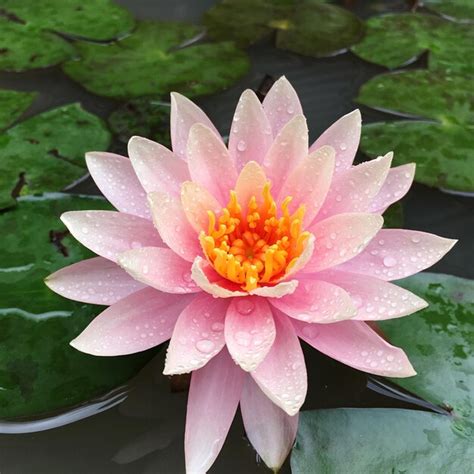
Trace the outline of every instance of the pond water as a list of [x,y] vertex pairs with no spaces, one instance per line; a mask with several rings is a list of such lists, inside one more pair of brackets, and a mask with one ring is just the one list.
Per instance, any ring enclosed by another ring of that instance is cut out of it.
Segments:
[[[184,473],[183,440],[186,394],[178,385],[186,385],[186,380],[172,383],[162,375],[163,354],[159,354],[127,387],[121,387],[102,399],[93,401],[88,405],[44,419],[0,421],[0,474],[74,473]],[[283,74],[288,77],[300,95],[313,139],[337,118],[355,108],[352,101],[361,85],[384,69],[364,62],[349,53],[326,59],[311,59],[277,50],[268,41],[249,48],[253,69],[244,79],[225,92],[200,99],[199,103],[209,114],[223,134],[227,134],[235,104],[244,88],[257,88],[266,74],[276,78]],[[471,231],[474,226],[473,202],[469,198],[447,194],[416,184],[404,201],[405,227],[459,239],[461,243],[431,270],[473,279],[474,269],[464,264],[471,256]],[[303,408],[340,407],[413,407],[422,403],[391,385],[344,366],[305,347],[309,377],[308,398]],[[39,91],[41,95],[27,115],[32,115],[59,105],[79,101],[88,110],[105,118],[117,105],[114,101],[93,96],[65,76],[56,68],[19,74],[0,74],[0,87]],[[246,440],[241,420],[237,416],[222,452],[210,473],[237,473],[268,472]],[[196,21],[214,1],[173,0],[117,0],[139,18]],[[406,2],[400,1],[349,2],[362,17],[382,11],[397,11],[407,9]],[[363,108],[362,112],[365,123],[392,116]],[[81,192],[98,193],[91,181],[84,181],[73,190]],[[288,462],[282,472],[290,472]],[[116,144],[115,148],[121,152],[123,145]],[[426,409],[437,409],[426,405]]]

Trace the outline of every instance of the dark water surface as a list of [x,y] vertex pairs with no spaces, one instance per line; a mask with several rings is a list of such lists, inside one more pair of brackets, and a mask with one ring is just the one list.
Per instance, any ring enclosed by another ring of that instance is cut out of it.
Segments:
[[[92,404],[46,420],[31,420],[14,423],[0,422],[0,433],[16,433],[0,435],[0,474],[35,474],[184,473],[183,439],[186,393],[171,393],[168,379],[162,376],[163,355],[159,355],[129,385]],[[249,53],[253,64],[251,72],[230,90],[198,101],[214,121],[223,134],[227,134],[235,105],[242,90],[248,87],[256,89],[267,74],[276,78],[283,74],[288,77],[300,95],[313,139],[335,120],[356,107],[352,101],[361,85],[375,75],[384,72],[383,68],[365,63],[349,53],[326,59],[307,58],[274,49],[269,41],[250,48]],[[465,263],[472,260],[472,230],[474,226],[473,201],[469,198],[450,195],[416,184],[404,200],[405,227],[434,233],[461,240],[454,249],[431,270],[469,278],[474,278],[474,269]],[[305,346],[309,379],[309,393],[304,408],[349,407],[415,407],[416,400],[387,388],[380,382],[334,361]],[[59,67],[18,74],[0,73],[0,87],[39,91],[41,95],[27,115],[32,115],[63,104],[78,101],[89,111],[105,117],[118,105],[115,101],[91,95],[61,73]],[[137,18],[197,21],[214,0],[116,0],[132,11]],[[246,473],[269,472],[259,461],[245,438],[241,420],[238,414],[221,454],[210,472],[215,473]],[[399,11],[407,8],[404,1],[359,1],[350,2],[362,17],[384,11]],[[368,122],[390,117],[383,113],[362,109],[364,121]],[[91,181],[86,181],[75,188],[81,192],[97,192]],[[288,462],[282,472],[289,472]],[[423,68],[423,59],[416,64]]]

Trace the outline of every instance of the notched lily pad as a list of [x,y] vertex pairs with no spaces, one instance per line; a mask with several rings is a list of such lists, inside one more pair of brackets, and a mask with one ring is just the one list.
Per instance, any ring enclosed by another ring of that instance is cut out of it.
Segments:
[[472,22],[474,21],[474,5],[472,0],[423,0],[422,5],[430,10],[439,14],[448,19],[465,23]]
[[210,9],[204,16],[204,22],[211,37],[218,40],[232,40],[241,47],[246,47],[275,32],[276,36],[276,47],[300,54],[318,57],[336,54],[343,51],[361,39],[364,29],[363,22],[348,10],[316,0],[291,1],[271,0],[224,0]]
[[0,89],[0,130],[5,129],[18,119],[30,106],[36,97],[36,92],[23,92],[11,90],[6,90]]
[[42,113],[15,126],[0,135],[0,173],[2,177],[0,188],[0,209],[14,204],[14,196],[50,191],[58,191],[79,178],[86,174],[84,155],[88,150],[106,150],[110,143],[110,133],[99,118],[85,111],[77,104],[70,104]]
[[409,120],[375,123],[364,126],[361,143],[362,150],[367,154],[374,157],[387,148],[395,150],[395,163],[400,164],[412,162],[417,163],[416,181],[431,186],[459,192],[474,192],[474,96],[471,78],[426,70],[416,70],[378,76],[366,83],[360,90],[357,102],[377,109],[424,120]]
[[63,64],[64,71],[73,79],[95,94],[115,98],[131,98],[161,95],[174,90],[190,96],[209,94],[226,88],[246,73],[249,68],[249,60],[246,54],[229,42],[197,44],[192,44],[192,40],[201,33],[198,27],[181,23],[161,22],[140,22],[133,34],[122,40],[108,45],[78,42],[76,46],[80,55],[80,59]]
[[474,49],[472,45],[474,41],[474,29],[466,25],[457,24],[432,15],[425,15],[414,13],[407,13],[403,14],[389,14],[370,18],[367,22],[366,34],[361,42],[352,47],[352,51],[363,59],[393,69],[414,62],[422,53],[429,51],[429,69],[433,70],[470,75],[474,75]]
[[69,235],[58,217],[67,210],[98,209],[110,209],[110,205],[101,198],[71,196],[57,193],[40,197],[21,198],[15,209],[0,214],[0,225],[2,235],[0,286],[0,418],[23,417],[33,415],[39,415],[87,401],[103,394],[127,381],[148,361],[154,352],[150,351],[129,357],[100,358],[86,355],[68,345],[104,307],[86,305],[62,298],[47,288],[43,281],[46,276],[63,267],[93,255]]

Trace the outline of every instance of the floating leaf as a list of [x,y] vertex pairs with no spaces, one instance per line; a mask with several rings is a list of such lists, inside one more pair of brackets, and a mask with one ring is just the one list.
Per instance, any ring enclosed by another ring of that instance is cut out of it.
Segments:
[[198,27],[181,23],[159,22],[140,22],[133,34],[122,40],[109,45],[104,45],[82,42],[77,43],[77,48],[81,56],[79,60],[66,62],[62,68],[70,77],[79,82],[88,90],[99,95],[118,98],[131,98],[150,95],[166,94],[174,90],[190,96],[213,93],[227,87],[248,71],[249,65],[248,57],[229,42],[198,44],[187,44],[201,32]]
[[158,99],[139,98],[130,101],[122,105],[113,112],[108,118],[108,123],[111,130],[121,142],[126,143],[132,136],[136,135],[148,138],[166,146],[170,146],[170,105],[162,102]]
[[395,153],[395,162],[399,164],[417,162],[416,180],[426,185],[462,192],[474,192],[474,96],[471,78],[422,70],[415,70],[378,76],[368,82],[362,87],[356,100],[360,103],[377,109],[427,119],[423,121],[403,121],[375,123],[364,126],[361,147],[364,152],[373,157],[377,156],[386,149],[393,149]]
[[33,92],[22,92],[11,90],[4,90],[0,89],[0,130],[7,128],[25,112],[33,102],[37,94]]
[[2,235],[0,286],[0,418],[36,415],[71,406],[103,394],[125,382],[138,371],[151,356],[152,352],[147,352],[128,357],[100,358],[84,354],[69,346],[69,342],[80,333],[103,308],[74,302],[63,298],[49,290],[42,280],[53,271],[93,255],[69,235],[59,218],[64,211],[86,209],[110,209],[109,205],[101,198],[83,197],[60,194],[52,194],[41,197],[22,198],[15,209],[0,214],[0,225]]
[[424,51],[429,51],[429,69],[470,75],[474,75],[474,49],[472,45],[474,41],[474,28],[464,25],[456,24],[431,15],[425,15],[413,13],[391,14],[370,18],[367,22],[367,30],[364,39],[359,43],[352,47],[352,51],[363,59],[392,69],[414,62]]
[[14,203],[13,196],[19,193],[23,195],[47,191],[58,191],[79,178],[86,174],[84,155],[88,150],[106,150],[110,142],[110,134],[99,118],[85,111],[77,104],[70,104],[42,113],[11,128],[0,136],[0,173],[2,177],[0,188],[0,209]]
[[469,22],[474,20],[474,5],[472,0],[423,0],[422,3],[425,7],[449,19],[462,22]]
[[246,47],[276,31],[276,47],[297,53],[315,57],[332,55],[343,51],[361,39],[364,30],[363,23],[353,14],[347,10],[333,5],[327,5],[318,0],[289,1],[269,0],[224,0],[213,7],[207,12],[204,18],[204,22],[211,37],[218,40],[233,40],[241,47]]

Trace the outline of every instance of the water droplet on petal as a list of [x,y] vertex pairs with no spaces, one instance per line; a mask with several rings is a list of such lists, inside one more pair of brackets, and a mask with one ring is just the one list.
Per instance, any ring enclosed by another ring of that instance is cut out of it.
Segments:
[[255,306],[253,302],[247,299],[239,299],[236,303],[236,308],[239,313],[243,315],[247,315],[251,313],[254,309]]
[[215,347],[215,343],[210,340],[206,339],[202,339],[197,342],[196,345],[197,350],[203,353],[207,354],[213,351]]
[[245,142],[242,140],[240,140],[237,144],[237,150],[242,152],[246,150],[247,146]]
[[217,332],[222,332],[224,329],[224,324],[219,322],[216,322],[211,325],[211,327],[212,331]]
[[388,256],[384,258],[383,261],[384,266],[388,267],[392,267],[396,265],[397,264],[397,260],[394,257]]

